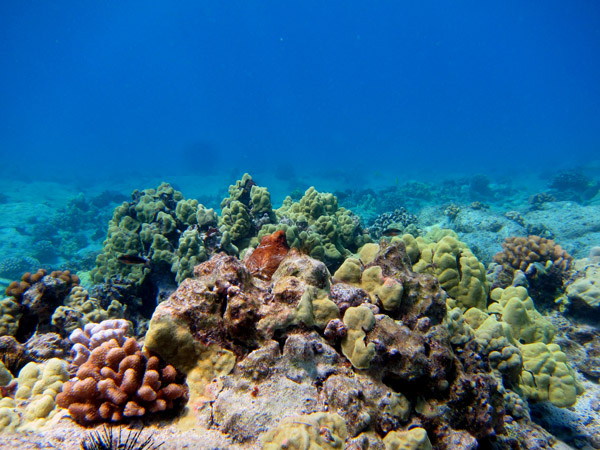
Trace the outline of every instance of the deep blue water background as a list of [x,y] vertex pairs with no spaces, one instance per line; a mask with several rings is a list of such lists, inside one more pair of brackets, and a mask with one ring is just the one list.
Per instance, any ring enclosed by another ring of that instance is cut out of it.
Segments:
[[0,173],[18,178],[99,181],[126,173],[154,175],[224,173],[225,185],[246,172],[272,171],[282,178],[313,171],[351,184],[354,175],[427,178],[433,173],[520,173],[576,167],[600,157],[600,2],[583,1],[516,2],[275,1],[179,2],[134,1],[118,2],[57,1],[3,2],[0,7]]

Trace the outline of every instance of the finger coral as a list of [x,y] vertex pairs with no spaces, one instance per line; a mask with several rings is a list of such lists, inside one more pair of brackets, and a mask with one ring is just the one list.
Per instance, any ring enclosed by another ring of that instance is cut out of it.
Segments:
[[73,363],[76,376],[64,384],[62,393],[57,396],[58,405],[68,409],[74,420],[83,425],[101,421],[110,422],[120,422],[127,419],[170,410],[187,399],[187,387],[181,381],[177,371],[171,366],[165,364],[157,357],[142,351],[141,345],[133,338],[125,336],[129,326],[125,320],[111,320],[96,324],[88,324],[84,330],[78,329],[71,334],[70,340],[75,343],[74,350],[76,354]]
[[532,235],[527,237],[507,237],[502,245],[503,251],[494,256],[494,261],[504,266],[509,266],[516,270],[526,271],[529,265],[533,263],[542,263],[551,262],[553,266],[565,271],[570,267],[573,258],[559,245],[552,240],[537,236]]

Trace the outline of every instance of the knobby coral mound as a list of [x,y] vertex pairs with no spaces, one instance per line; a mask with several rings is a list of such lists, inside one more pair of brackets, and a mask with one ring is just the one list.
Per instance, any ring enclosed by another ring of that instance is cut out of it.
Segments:
[[516,270],[526,271],[531,263],[539,263],[544,264],[549,262],[555,267],[563,271],[568,270],[572,262],[572,258],[561,246],[556,244],[553,240],[548,239],[538,236],[533,235],[526,237],[507,237],[502,245],[503,251],[494,256],[494,261],[504,266],[509,266]]
[[517,274],[525,275],[530,294],[536,301],[539,306],[552,305],[558,292],[562,287],[568,271],[572,267],[573,259],[563,248],[552,240],[534,235],[526,237],[507,237],[502,245],[504,251],[497,253],[494,257],[494,262],[498,264],[493,273],[493,287],[506,287],[510,285]]
[[164,364],[159,358],[142,351],[141,346],[134,338],[126,337],[129,325],[125,320],[110,320],[97,324],[88,324],[84,330],[78,329],[71,334],[70,339],[74,344],[75,355],[72,370],[76,371],[75,377],[65,383],[62,392],[57,397],[58,405],[68,409],[73,419],[82,424],[89,424],[101,421],[116,422],[149,414],[172,410],[187,399],[187,387],[181,381],[181,377],[173,366]]
[[[167,296],[175,288],[176,283],[191,275],[194,265],[204,261],[214,249],[207,245],[209,232],[217,223],[217,216],[214,210],[206,208],[195,200],[186,200],[181,193],[165,182],[156,188],[132,192],[132,200],[116,208],[110,222],[102,253],[97,257],[96,266],[92,271],[92,280],[97,283],[106,282],[115,277],[123,277],[132,280],[138,288],[138,294],[148,299],[151,309],[162,295]],[[147,260],[148,264],[127,264],[118,259],[124,255],[142,257]]]
[[6,294],[13,297],[0,301],[0,312],[2,316],[0,320],[0,333],[16,336],[19,341],[24,342],[35,332],[54,331],[51,327],[51,317],[56,308],[60,306],[73,288],[78,287],[80,281],[78,277],[68,271],[54,271],[49,274],[42,268],[35,273],[25,273],[20,282],[13,281],[6,290]]

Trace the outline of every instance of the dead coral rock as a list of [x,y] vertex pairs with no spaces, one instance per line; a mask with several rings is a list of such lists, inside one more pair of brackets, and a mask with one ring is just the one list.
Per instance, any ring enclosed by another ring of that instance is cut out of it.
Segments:
[[397,322],[386,316],[377,315],[374,329],[367,336],[367,341],[375,343],[377,350],[377,360],[372,364],[377,375],[399,392],[426,393],[442,393],[446,391],[454,377],[455,362],[447,331],[443,326],[436,326],[426,330],[412,330],[408,327]]
[[269,280],[289,251],[289,247],[283,229],[272,234],[263,237],[259,245],[245,260],[244,264],[252,275],[265,280]]
[[152,413],[156,413],[174,409],[177,405],[187,400],[187,388],[176,371],[172,366],[164,364],[158,357],[142,352],[140,344],[133,338],[128,338],[121,344],[114,338],[104,342],[90,351],[88,359],[77,368],[76,376],[63,385],[63,391],[57,397],[58,405],[68,409],[73,419],[80,424],[89,424],[102,421],[107,422],[118,422]]
[[198,265],[194,269],[194,273],[195,279],[202,282],[210,289],[214,288],[218,282],[222,285],[234,285],[246,290],[252,283],[253,277],[242,263],[236,258],[223,253],[219,253],[207,261]]
[[370,296],[365,290],[345,283],[334,283],[331,287],[330,297],[338,307],[342,316],[349,307],[355,307],[365,303],[370,303]]
[[412,271],[412,265],[406,251],[406,247],[403,241],[396,241],[392,243],[382,241],[373,261],[365,266],[365,270],[371,267],[380,266],[384,277],[390,278],[405,286],[400,306],[393,311],[387,311],[391,318],[400,318],[412,328],[421,317],[428,317],[432,325],[441,324],[446,315],[446,296],[435,278],[427,274],[419,274]]
[[360,375],[349,377],[341,375],[335,375],[328,378],[324,384],[322,393],[330,412],[336,412],[345,419],[349,434],[354,437],[373,426],[382,436],[392,430],[398,429],[408,421],[411,406],[407,398],[382,383],[375,382],[367,377]]
[[0,336],[0,362],[2,362],[7,370],[15,377],[17,377],[19,372],[25,365],[33,360],[27,351],[24,345],[20,343],[12,336]]
[[67,340],[62,338],[58,333],[44,333],[42,334],[34,334],[25,344],[26,349],[34,361],[42,361],[54,358],[65,359],[69,354],[71,345]]
[[233,374],[223,377],[223,388],[219,393],[213,405],[213,415],[214,425],[237,441],[244,442],[255,438],[267,429],[273,427],[285,416],[297,414],[306,414],[322,410],[322,402],[316,385],[336,373],[344,373],[347,378],[349,373],[338,353],[331,347],[315,332],[308,333],[293,333],[288,336],[281,352],[276,341],[271,341],[265,346],[252,352],[239,364]]
[[272,281],[275,282],[286,277],[294,277],[306,284],[321,289],[329,290],[330,284],[330,274],[325,264],[302,253],[293,248],[286,257],[280,264],[278,268],[272,277]]

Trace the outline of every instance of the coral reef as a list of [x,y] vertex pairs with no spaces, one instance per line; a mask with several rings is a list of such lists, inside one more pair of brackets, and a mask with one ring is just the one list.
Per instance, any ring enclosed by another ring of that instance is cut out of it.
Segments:
[[[458,443],[472,449],[502,434],[505,413],[527,422],[526,407],[503,382],[504,373],[491,369],[492,361],[515,380],[515,390],[524,364],[532,364],[541,353],[523,361],[512,334],[508,321],[501,331],[507,350],[495,345],[506,364],[497,362],[491,346],[480,357],[474,349],[486,339],[478,337],[475,314],[471,324],[463,318],[461,307],[455,307],[454,329],[471,330],[455,342],[446,321],[446,295],[432,275],[413,272],[403,240],[367,245],[356,257],[348,258],[332,278],[324,264],[293,250],[286,255],[269,281],[255,276],[235,257],[219,254],[195,268],[195,278],[185,280],[168,300],[156,307],[144,345],[187,374],[190,387],[190,408],[197,423],[216,428],[238,442],[253,442],[261,432],[264,445],[296,445],[301,442],[323,446],[345,439],[352,445],[368,442],[374,448],[383,448],[385,439],[392,445],[413,445],[405,448],[453,448]],[[573,400],[570,392],[560,396],[557,391],[570,389],[562,369],[549,375],[557,395],[548,387],[548,399],[562,406]],[[554,344],[543,344],[557,363],[561,361]],[[458,341],[464,350],[457,358],[452,347]],[[510,348],[516,349],[517,369],[510,358]],[[425,432],[405,433],[417,423]],[[525,393],[532,399],[543,400],[542,393]],[[487,315],[484,304],[479,316],[481,326]],[[538,333],[525,328],[520,332],[537,337]],[[296,418],[281,420],[282,412]],[[529,386],[526,379],[519,393]]]
[[83,329],[76,329],[69,338],[75,344],[73,349],[76,354],[72,363],[76,372],[75,377],[65,383],[62,391],[56,399],[60,406],[68,409],[72,418],[79,423],[88,424],[101,421],[120,422],[127,419],[170,410],[187,399],[187,389],[173,366],[163,364],[158,357],[142,352],[140,344],[133,338],[125,338],[130,325],[124,320],[109,320],[96,324],[89,324]]

